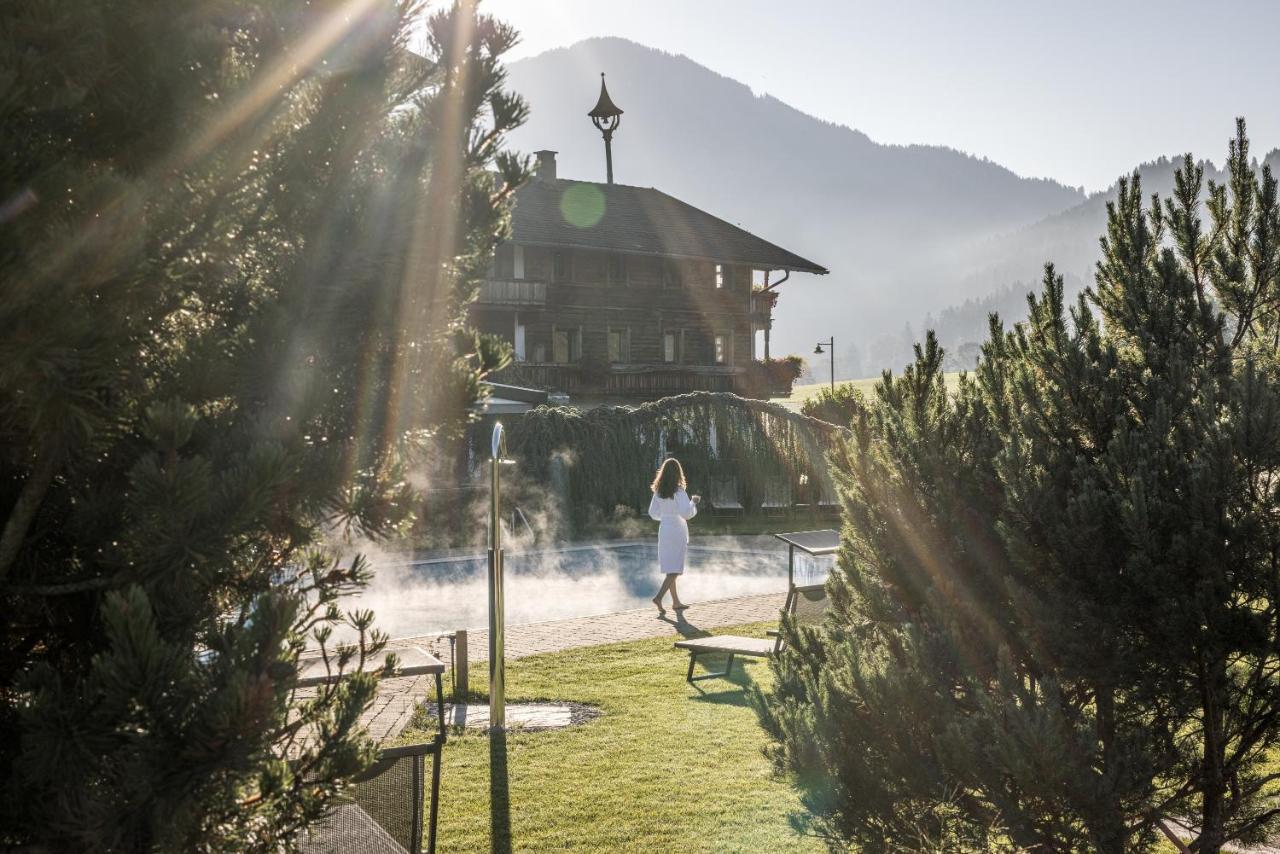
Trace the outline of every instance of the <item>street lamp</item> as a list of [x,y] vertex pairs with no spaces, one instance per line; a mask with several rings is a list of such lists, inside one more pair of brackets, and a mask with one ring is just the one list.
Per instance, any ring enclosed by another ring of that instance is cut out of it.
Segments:
[[600,94],[597,104],[588,114],[596,128],[601,131],[604,140],[606,156],[607,176],[607,181],[610,185],[614,184],[611,145],[612,136],[619,124],[623,111],[613,103],[607,91],[604,80],[604,73],[601,73],[601,87]]
[[834,373],[834,335],[828,341],[820,341],[815,348],[814,354],[819,355],[824,354],[823,346],[826,345],[830,353],[831,374],[830,378],[831,392],[833,396],[835,392]]

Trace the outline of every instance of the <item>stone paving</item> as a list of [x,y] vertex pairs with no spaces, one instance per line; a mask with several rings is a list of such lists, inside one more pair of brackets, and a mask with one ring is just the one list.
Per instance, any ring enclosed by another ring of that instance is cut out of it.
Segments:
[[[557,729],[570,726],[573,722],[573,710],[567,705],[541,703],[534,704],[509,704],[505,711],[505,726],[509,729]],[[487,704],[462,704],[446,707],[446,719],[451,726],[463,726],[474,729],[485,730],[489,725],[489,708]]]
[[361,723],[376,741],[383,742],[395,737],[408,725],[418,704],[424,700],[435,700],[435,676],[407,676],[383,679],[379,684],[378,693],[373,702],[361,717]]
[[[673,610],[661,616],[651,607],[612,613],[506,627],[506,658],[513,659],[536,654],[590,646],[660,637],[673,637],[719,627],[777,619],[785,599],[785,592],[690,604],[681,621]],[[381,742],[396,737],[409,722],[418,703],[425,699],[434,699],[434,677],[411,677],[387,678],[381,682],[378,696],[362,718],[362,723],[374,739]],[[471,685],[482,688],[487,678],[487,668],[474,666],[488,661],[488,630],[468,630],[468,657]],[[396,639],[388,643],[388,652],[403,646],[416,645],[435,650],[438,657],[447,662],[449,649],[447,640],[432,636]]]

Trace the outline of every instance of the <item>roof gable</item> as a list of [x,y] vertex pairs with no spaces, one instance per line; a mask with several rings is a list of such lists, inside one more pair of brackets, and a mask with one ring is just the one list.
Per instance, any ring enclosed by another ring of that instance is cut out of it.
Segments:
[[564,180],[534,180],[517,191],[513,213],[513,241],[519,243],[713,261],[751,266],[762,269],[782,269],[822,274],[829,272],[823,267],[654,188]]

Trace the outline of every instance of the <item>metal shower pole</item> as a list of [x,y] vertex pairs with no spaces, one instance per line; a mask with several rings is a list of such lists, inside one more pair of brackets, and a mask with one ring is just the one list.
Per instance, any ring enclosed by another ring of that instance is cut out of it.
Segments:
[[505,616],[503,590],[503,555],[500,519],[500,466],[514,461],[504,459],[505,445],[503,427],[499,421],[494,427],[491,442],[491,482],[488,563],[489,625],[489,722],[492,729],[505,729],[505,691],[504,632]]

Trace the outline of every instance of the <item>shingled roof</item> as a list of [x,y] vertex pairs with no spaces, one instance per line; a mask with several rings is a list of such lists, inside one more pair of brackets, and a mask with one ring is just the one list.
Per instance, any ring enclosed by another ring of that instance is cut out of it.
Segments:
[[829,270],[731,224],[653,188],[552,179],[535,179],[517,192],[513,214],[513,242],[525,244],[716,261],[724,263],[747,265],[760,269],[777,269],[824,274]]

